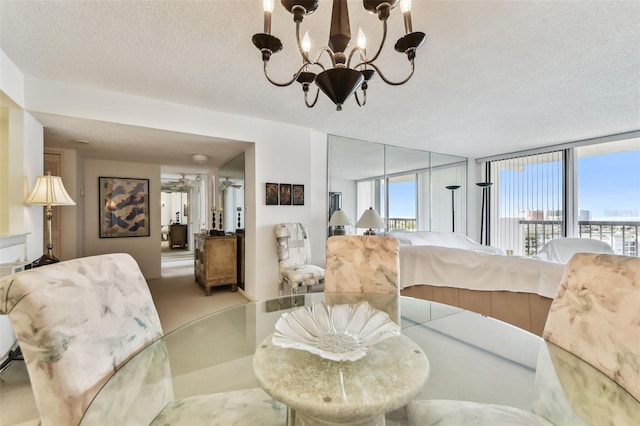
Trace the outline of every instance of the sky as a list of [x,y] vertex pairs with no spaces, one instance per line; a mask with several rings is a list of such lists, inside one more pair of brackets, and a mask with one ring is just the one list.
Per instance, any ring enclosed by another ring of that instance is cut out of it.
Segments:
[[415,190],[416,186],[415,181],[403,181],[401,182],[397,182],[390,185],[389,202],[389,217],[394,218],[416,218],[416,199]]
[[578,206],[580,210],[590,210],[592,214],[592,220],[614,216],[623,216],[631,219],[640,220],[640,151],[629,151],[610,154],[580,158],[578,162]]

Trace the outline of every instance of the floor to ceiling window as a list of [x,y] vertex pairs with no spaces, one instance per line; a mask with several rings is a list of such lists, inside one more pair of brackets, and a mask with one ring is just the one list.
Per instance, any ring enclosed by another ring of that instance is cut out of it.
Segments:
[[491,162],[490,176],[493,184],[491,188],[492,212],[492,227],[491,244],[502,248],[508,252],[517,255],[533,255],[548,240],[562,236],[564,232],[562,179],[563,173],[563,151],[550,152],[506,159]]
[[488,175],[492,181],[490,211],[491,228],[490,243],[516,255],[530,256],[537,253],[544,243],[554,238],[565,237],[590,238],[608,242],[617,254],[638,256],[638,247],[640,224],[640,138],[622,138],[611,142],[568,146],[546,152],[537,152],[524,155],[504,156],[486,161],[489,170]]
[[638,256],[638,248],[640,221],[640,141],[625,141],[599,145],[593,145],[576,148],[578,179],[577,184],[578,230],[579,236],[585,238],[593,238],[608,242],[613,248],[616,254]]

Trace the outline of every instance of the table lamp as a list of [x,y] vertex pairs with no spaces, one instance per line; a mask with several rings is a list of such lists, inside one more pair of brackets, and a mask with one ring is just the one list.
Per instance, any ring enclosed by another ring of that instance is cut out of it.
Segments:
[[53,254],[52,231],[53,206],[76,205],[67,192],[60,177],[51,175],[51,171],[47,171],[45,176],[38,176],[33,190],[25,201],[25,205],[44,205],[47,222],[47,230],[48,236],[47,253],[32,263],[34,267],[60,262]]
[[349,217],[341,209],[337,209],[332,215],[329,222],[329,226],[333,227],[332,235],[345,235],[346,233],[344,226],[353,226],[353,224]]
[[384,228],[384,223],[382,219],[376,210],[371,207],[364,212],[356,224],[356,228],[369,228],[363,235],[377,235],[374,229],[380,229]]

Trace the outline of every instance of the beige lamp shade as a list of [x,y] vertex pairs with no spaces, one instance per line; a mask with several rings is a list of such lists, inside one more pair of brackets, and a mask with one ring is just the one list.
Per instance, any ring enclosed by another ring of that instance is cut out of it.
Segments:
[[342,210],[338,209],[332,215],[330,219],[329,225],[332,226],[352,226],[353,224],[349,217]]
[[371,207],[364,212],[356,224],[356,228],[368,228],[367,234],[376,234],[372,231],[375,229],[380,229],[384,228],[384,223],[382,219],[376,210]]
[[33,190],[25,201],[25,205],[46,205],[51,206],[76,205],[65,189],[61,178],[57,176],[51,176],[49,170],[46,175],[38,177]]

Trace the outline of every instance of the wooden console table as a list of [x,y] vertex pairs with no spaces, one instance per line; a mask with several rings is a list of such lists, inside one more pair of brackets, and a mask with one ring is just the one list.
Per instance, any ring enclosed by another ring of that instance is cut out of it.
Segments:
[[223,285],[231,285],[232,291],[237,291],[237,238],[235,235],[215,236],[207,236],[199,234],[194,234],[194,270],[196,281],[199,285],[203,286],[207,296],[209,296],[211,287]]

